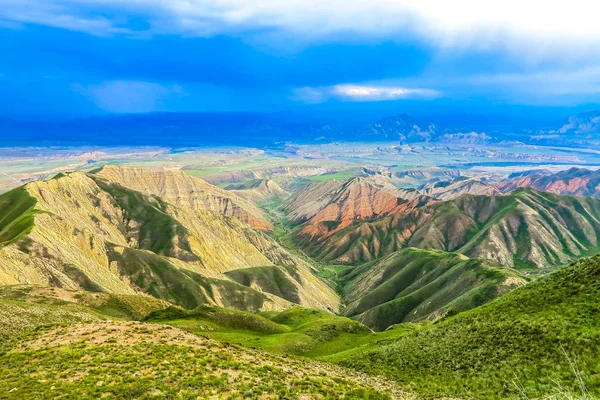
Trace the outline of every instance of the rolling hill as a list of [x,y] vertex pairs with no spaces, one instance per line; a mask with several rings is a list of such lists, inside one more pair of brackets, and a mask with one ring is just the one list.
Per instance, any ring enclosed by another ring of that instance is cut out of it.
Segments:
[[[192,188],[179,186],[180,182],[172,182],[181,175],[161,171],[148,173],[135,169],[105,168],[97,175],[78,172],[59,176],[49,181],[34,182],[0,196],[0,215],[5,216],[0,226],[3,245],[0,249],[0,285],[31,284],[123,294],[145,293],[188,308],[209,304],[252,310],[283,309],[294,303],[317,308],[337,310],[340,298],[329,285],[313,275],[312,266],[290,253],[261,231],[231,215],[234,198],[221,197],[222,190],[194,178]],[[276,291],[270,282],[254,281],[247,287],[230,278],[226,273],[241,269],[246,274],[262,274],[265,268],[275,269],[281,285],[286,288],[285,292]],[[135,182],[137,178],[143,178],[148,190],[164,193],[180,205],[173,204],[156,195],[138,192],[119,184]],[[107,170],[117,177],[119,182],[107,180]],[[264,267],[253,272],[251,267]]]
[[[241,337],[247,328],[263,334],[280,332],[285,325],[271,321],[260,315],[218,308],[204,308],[191,312],[172,307],[165,309],[167,303],[148,296],[120,295],[28,286],[0,287],[0,372],[3,378],[0,383],[0,397],[8,399],[64,398],[105,398],[191,397],[195,398],[250,397],[284,398],[299,396],[305,398],[334,398],[405,399],[414,398],[403,391],[392,381],[359,373],[331,364],[227,344],[162,323],[140,323],[141,315],[206,315],[205,325],[235,328]],[[294,310],[276,318],[281,322],[291,324],[303,313],[333,316],[322,311],[308,310],[301,312]]]
[[506,266],[524,268],[546,267],[562,265],[574,259],[592,254],[596,251],[600,229],[600,200],[570,196],[561,196],[529,189],[518,190],[507,196],[486,196],[464,195],[456,199],[437,203],[404,212],[396,212],[374,220],[355,223],[321,240],[308,241],[300,235],[295,238],[309,254],[321,260],[339,264],[357,264],[373,260],[406,247],[413,247],[457,252],[471,257],[493,259]]
[[462,254],[411,248],[407,248],[394,253],[379,260],[375,264],[370,263],[342,271],[345,282],[344,299],[348,304],[343,313],[377,330],[383,330],[396,323],[423,320],[437,320],[445,315],[461,312],[481,305],[527,282],[518,272],[502,266],[492,260],[480,259],[470,259]]
[[596,318],[600,310],[598,300],[600,293],[600,255],[576,263],[522,287],[488,304],[443,320],[398,338],[332,356],[329,360],[337,360],[343,365],[371,373],[382,374],[418,391],[424,398],[456,397],[496,399],[505,398],[572,398],[593,399],[600,395],[600,319]]
[[105,293],[67,290],[53,287],[44,287],[29,285],[16,285],[14,286],[0,286],[0,351],[6,350],[6,346],[12,345],[14,340],[27,332],[39,330],[41,327],[56,324],[65,325],[75,323],[94,322],[112,319],[123,320],[140,320],[151,312],[161,310],[171,306],[169,303],[149,296],[127,295],[120,295]]

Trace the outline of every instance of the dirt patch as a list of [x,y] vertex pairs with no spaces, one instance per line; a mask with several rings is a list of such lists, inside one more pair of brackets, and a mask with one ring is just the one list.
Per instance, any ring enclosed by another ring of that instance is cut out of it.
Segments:
[[218,342],[203,338],[167,325],[148,324],[136,322],[96,322],[98,323],[77,324],[67,327],[61,327],[53,329],[32,340],[19,343],[12,351],[23,351],[51,347],[68,345],[81,342],[85,342],[89,346],[97,346],[105,344],[134,345],[140,343],[148,343],[178,345],[194,348],[217,348],[221,346]]

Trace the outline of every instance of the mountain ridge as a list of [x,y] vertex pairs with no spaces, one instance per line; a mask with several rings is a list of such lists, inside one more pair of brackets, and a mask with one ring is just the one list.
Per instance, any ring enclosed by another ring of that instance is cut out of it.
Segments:
[[203,303],[255,310],[288,308],[291,302],[259,288],[243,286],[226,276],[225,272],[252,267],[273,266],[295,290],[284,293],[300,303],[319,308],[337,310],[340,298],[325,282],[313,275],[311,266],[288,252],[266,235],[233,217],[171,204],[154,195],[145,195],[98,176],[76,172],[45,182],[33,182],[18,190],[37,201],[34,215],[25,234],[19,234],[0,249],[0,283],[5,284],[33,284],[125,294],[146,293],[188,307],[195,307]]
[[318,259],[339,264],[354,264],[372,260],[407,246],[459,252],[468,256],[494,259],[503,265],[524,267],[553,266],[564,264],[578,257],[589,255],[597,247],[597,238],[600,233],[600,201],[594,199],[568,196],[560,196],[528,188],[519,190],[507,196],[491,196],[463,195],[455,199],[431,204],[401,213],[396,213],[371,221],[364,221],[350,226],[330,236],[325,241],[299,242],[307,252]]

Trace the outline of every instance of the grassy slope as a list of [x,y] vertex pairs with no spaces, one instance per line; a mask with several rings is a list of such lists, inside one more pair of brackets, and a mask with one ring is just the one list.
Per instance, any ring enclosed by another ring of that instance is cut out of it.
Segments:
[[322,311],[297,307],[281,312],[267,312],[256,314],[219,308],[202,307],[196,310],[190,311],[170,309],[150,314],[145,320],[149,322],[165,323],[204,336],[228,343],[234,343],[275,352],[318,358],[358,348],[367,344],[403,335],[414,328],[411,324],[381,333],[375,333],[360,323],[344,317],[335,316]]
[[21,334],[38,329],[43,326],[55,324],[69,324],[81,322],[90,322],[111,319],[138,320],[150,312],[161,309],[167,306],[165,302],[149,297],[130,295],[116,295],[104,293],[94,293],[79,291],[68,291],[52,288],[43,288],[32,286],[2,286],[0,290],[0,350]]
[[166,213],[166,205],[158,196],[147,196],[114,183],[90,175],[99,186],[113,197],[118,205],[124,212],[125,221],[134,221],[137,227],[135,232],[139,248],[149,250],[157,254],[171,256],[177,256],[185,260],[194,260],[198,258],[191,252],[187,239],[187,230],[181,224]]
[[333,357],[344,365],[372,373],[384,374],[427,395],[475,396],[482,398],[521,397],[512,381],[517,383],[530,398],[555,393],[559,385],[576,392],[580,389],[568,359],[576,365],[588,390],[595,395],[600,395],[600,313],[600,255],[579,262],[519,289],[491,303],[444,320],[431,326],[387,343]]
[[186,308],[191,309],[207,303],[214,303],[216,292],[226,292],[228,296],[221,296],[222,303],[229,307],[256,310],[261,308],[263,303],[269,299],[262,293],[232,281],[210,278],[201,275],[188,270],[180,269],[170,263],[167,259],[148,251],[126,248],[112,250],[108,255],[110,262],[116,262],[121,275],[129,277],[134,285],[143,291],[157,298],[163,299]]
[[12,399],[65,398],[103,398],[126,399],[149,398],[312,398],[385,399],[399,392],[393,384],[382,379],[369,378],[338,367],[316,362],[224,345],[208,339],[198,337],[167,326],[130,323],[94,323],[55,329],[38,333],[19,343],[13,351],[0,357],[0,393],[3,398]]
[[264,291],[283,298],[294,303],[299,304],[301,299],[298,296],[296,285],[290,279],[280,268],[273,266],[266,266],[264,267],[257,267],[247,268],[230,271],[225,273],[228,277],[242,285],[249,287],[259,287]]
[[0,195],[0,247],[8,245],[14,242],[27,233],[33,228],[34,224],[35,207],[37,200],[28,194],[24,187],[20,187]]
[[[136,296],[116,296],[103,293],[73,292],[61,289],[26,286],[0,287],[0,397],[12,399],[54,398],[59,395],[65,398],[146,398],[150,397],[201,398],[227,395],[233,398],[255,398],[259,396],[294,398],[303,396],[329,398],[385,399],[392,395],[405,398],[392,382],[370,377],[331,365],[222,344],[160,324],[142,324],[122,321],[152,310],[153,319],[177,317],[196,322],[197,329],[201,322],[205,329],[230,329],[241,335],[250,331],[257,335],[277,335],[287,332],[289,327],[260,315],[228,309],[204,307],[193,311],[186,311],[172,307],[161,311],[166,303],[152,298]],[[283,313],[264,313],[293,326],[301,325],[330,315],[319,311],[298,309]]]
[[524,283],[524,279],[518,273],[489,260],[479,259],[470,259],[455,253],[408,248],[397,252],[374,263],[344,271],[347,284],[345,291],[352,301],[346,311],[346,315],[354,317],[374,329],[382,330],[395,323],[428,319],[435,319],[447,313],[458,313],[481,305],[497,297],[504,290],[500,287],[507,277],[513,277]]

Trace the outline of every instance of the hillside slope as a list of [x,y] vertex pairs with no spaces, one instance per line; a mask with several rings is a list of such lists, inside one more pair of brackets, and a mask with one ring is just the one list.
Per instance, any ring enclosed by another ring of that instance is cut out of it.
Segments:
[[0,351],[6,350],[6,346],[11,346],[14,340],[24,333],[37,330],[44,326],[54,324],[68,324],[86,322],[94,322],[110,319],[139,320],[151,312],[167,308],[170,304],[149,296],[121,295],[80,291],[73,291],[57,288],[33,286],[29,285],[20,285],[16,286],[0,286]]
[[184,171],[174,170],[150,170],[128,167],[119,167],[108,165],[102,168],[96,175],[107,180],[117,183],[127,188],[149,195],[154,195],[172,204],[195,210],[205,210],[228,216],[231,216],[260,230],[271,230],[272,226],[266,219],[261,210],[251,202],[232,193],[209,184],[201,179],[187,175]]
[[427,184],[417,190],[422,194],[440,200],[451,200],[459,197],[464,194],[479,195],[488,195],[488,196],[500,194],[499,190],[494,187],[494,185],[489,184],[479,179],[473,178],[461,177],[453,180],[438,182]]
[[[553,273],[514,291],[491,303],[457,315],[403,337],[353,352],[336,356],[343,365],[372,373],[383,374],[400,382],[409,384],[426,396],[442,396],[488,398],[548,398],[551,394],[563,398],[597,398],[600,394],[600,319],[596,317],[600,311],[600,256],[595,256]],[[582,386],[586,386],[589,396],[582,392]]]
[[348,281],[345,287],[344,299],[349,303],[343,313],[375,329],[382,330],[393,324],[426,319],[436,320],[448,313],[458,313],[481,305],[527,282],[519,273],[490,260],[474,259],[455,253],[407,248],[391,254],[372,264],[368,264],[346,271],[344,279]]
[[302,243],[309,243],[323,239],[359,221],[370,220],[394,213],[399,213],[421,206],[420,200],[407,201],[400,198],[388,191],[373,185],[363,178],[353,178],[343,183],[330,183],[326,181],[321,183],[311,185],[301,190],[285,202],[282,208],[288,212],[288,219],[294,223],[303,222],[302,226],[296,237],[296,241]]
[[[11,230],[11,236],[0,250],[0,284],[32,284],[124,294],[146,293],[188,308],[209,304],[254,310],[288,308],[291,300],[310,307],[336,310],[340,299],[328,285],[313,275],[311,266],[288,252],[265,234],[236,219],[209,211],[173,205],[156,196],[145,195],[94,175],[88,176],[82,173],[73,173],[45,182],[33,182],[23,187],[18,198],[6,201],[0,196],[1,214],[26,200],[35,202],[35,213],[26,219],[26,229]],[[244,286],[228,278],[225,271],[270,266],[279,270],[281,279],[292,289],[285,292],[283,298],[269,292],[269,287]],[[20,215],[15,215],[14,222],[24,220]]]
[[468,256],[491,259],[507,266],[528,268],[562,265],[576,258],[592,254],[596,251],[600,229],[600,200],[579,197],[561,196],[529,189],[522,189],[506,196],[482,196],[464,195],[454,200],[433,204],[406,212],[388,215],[374,221],[355,224],[330,236],[325,240],[305,243],[305,250],[317,258],[331,262],[351,264],[372,260],[406,247],[414,247],[458,252]]
[[145,324],[130,322],[94,322],[61,327],[40,332],[18,342],[10,352],[0,356],[0,391],[6,399],[54,398],[58,392],[65,398],[148,398],[152,397],[175,398],[297,398],[333,398],[406,399],[410,397],[400,391],[394,383],[329,364],[227,345],[165,325]]
[[594,171],[583,168],[570,168],[570,169],[553,174],[549,171],[527,171],[523,173],[516,173],[509,176],[507,180],[497,184],[497,188],[504,193],[508,193],[522,187],[532,187],[538,190],[549,192],[562,195],[576,195],[600,198],[600,171]]

